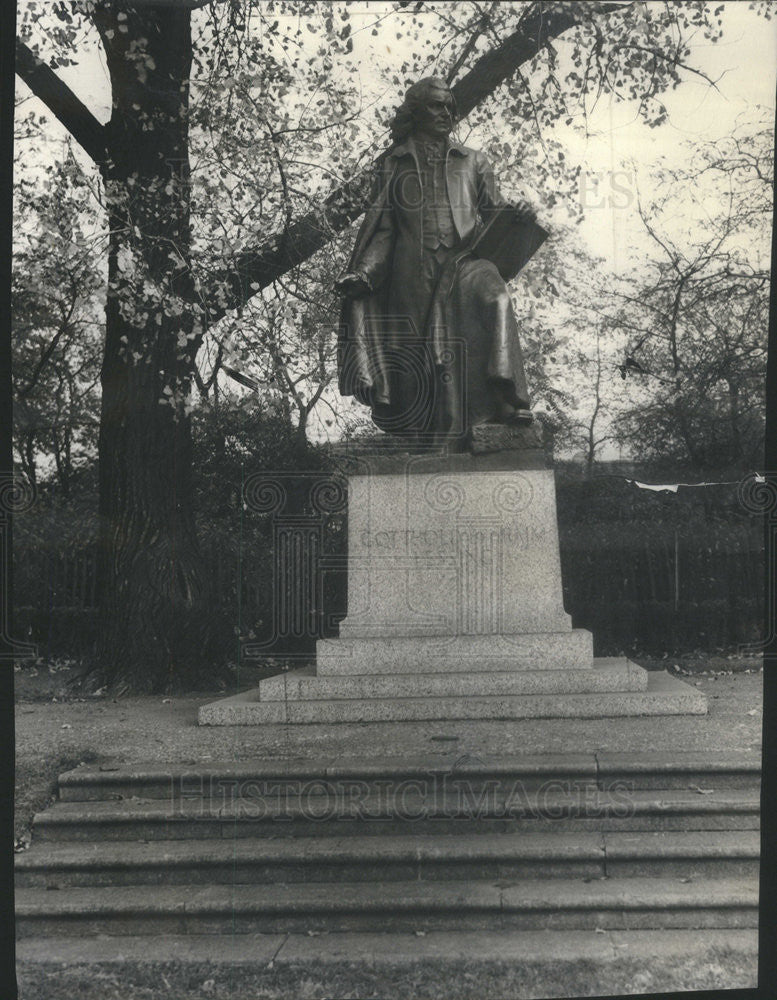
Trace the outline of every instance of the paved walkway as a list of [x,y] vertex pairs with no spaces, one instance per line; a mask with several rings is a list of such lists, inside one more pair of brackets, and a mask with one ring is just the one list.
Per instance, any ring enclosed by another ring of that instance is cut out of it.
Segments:
[[761,743],[762,674],[682,676],[708,696],[709,713],[705,716],[664,716],[611,719],[535,719],[514,721],[386,722],[352,724],[197,727],[197,710],[202,703],[215,700],[213,693],[174,699],[153,697],[61,703],[23,703],[17,706],[17,753],[54,757],[88,748],[93,755],[110,757],[125,762],[225,760],[260,757],[367,756],[448,756],[452,754],[536,754],[607,751],[655,752],[669,749],[679,753],[715,751],[759,751]]

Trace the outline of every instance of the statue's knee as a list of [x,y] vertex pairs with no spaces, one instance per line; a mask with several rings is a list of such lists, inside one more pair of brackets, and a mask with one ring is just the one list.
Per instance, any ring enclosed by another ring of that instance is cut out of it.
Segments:
[[490,309],[493,315],[503,317],[511,307],[511,301],[509,295],[506,290],[496,290],[490,297]]

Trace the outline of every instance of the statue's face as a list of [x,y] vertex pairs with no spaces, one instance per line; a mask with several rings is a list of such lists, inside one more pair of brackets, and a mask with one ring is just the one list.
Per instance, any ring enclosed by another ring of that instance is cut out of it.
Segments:
[[449,134],[453,126],[453,98],[449,89],[431,88],[428,93],[426,98],[416,109],[413,116],[416,130],[435,137],[443,137]]

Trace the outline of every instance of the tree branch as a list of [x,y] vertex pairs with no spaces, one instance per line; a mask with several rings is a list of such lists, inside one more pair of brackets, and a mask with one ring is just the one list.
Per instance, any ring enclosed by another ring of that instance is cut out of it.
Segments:
[[65,127],[92,159],[99,163],[106,158],[105,128],[61,79],[22,42],[17,39],[15,71],[33,92]]
[[[366,169],[324,198],[319,209],[308,214],[294,223],[285,231],[238,255],[234,266],[212,275],[213,291],[203,293],[207,306],[207,323],[212,324],[292,268],[309,258],[357,218],[367,207],[372,178],[385,156],[385,151]],[[472,68],[452,87],[459,118],[463,118],[488,97],[523,64],[535,57],[547,44],[570,28],[583,22],[587,15],[581,5],[546,10],[544,3],[537,3],[531,15],[522,20],[521,26],[500,45],[481,56]],[[595,6],[596,15],[630,11],[631,4],[609,3]]]
[[[141,9],[145,7],[175,7],[181,9],[196,10],[204,8],[209,6],[214,7],[219,3],[225,4],[228,0],[123,0],[125,6],[130,6],[136,9]],[[121,3],[118,3],[116,8],[121,10]]]
[[446,82],[450,85],[455,78],[459,70],[474,49],[478,39],[483,32],[488,23],[490,13],[496,5],[496,0],[494,0],[489,11],[481,14],[474,31],[468,40],[458,57],[456,58],[445,76]]

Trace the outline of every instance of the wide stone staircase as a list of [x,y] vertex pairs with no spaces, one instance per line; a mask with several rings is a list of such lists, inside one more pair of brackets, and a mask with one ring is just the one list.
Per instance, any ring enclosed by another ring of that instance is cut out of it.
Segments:
[[352,932],[425,932],[430,930],[752,928],[758,921],[760,759],[751,754],[592,754],[517,757],[335,758],[328,760],[258,760],[218,764],[81,767],[60,776],[57,802],[34,818],[32,847],[17,856],[17,934],[24,937]]

